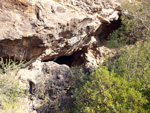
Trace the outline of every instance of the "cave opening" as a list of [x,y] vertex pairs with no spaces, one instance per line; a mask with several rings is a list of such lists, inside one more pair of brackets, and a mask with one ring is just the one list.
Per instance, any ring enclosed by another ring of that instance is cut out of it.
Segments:
[[118,20],[113,21],[109,24],[103,23],[97,30],[95,34],[96,35],[99,37],[99,40],[107,40],[105,41],[109,40],[108,37],[110,34],[121,27],[121,21],[122,21],[120,17]]
[[71,56],[63,56],[53,59],[48,59],[43,61],[43,62],[47,62],[51,61],[55,62],[59,64],[65,64],[69,66],[70,68],[71,64],[71,60],[73,57],[73,55],[69,55]]
[[79,51],[77,51],[72,54],[73,55],[67,56],[61,56],[57,58],[53,59],[49,59],[42,61],[44,62],[53,61],[59,64],[65,64],[69,66],[70,67],[75,66],[79,66],[84,64],[84,60],[82,56],[83,51],[81,50]]
[[[57,58],[53,59],[49,59],[42,61],[44,62],[53,61],[59,64],[65,64],[69,66],[70,67],[79,66],[83,66],[85,63],[86,62],[85,53],[87,53],[88,47],[83,47],[82,49],[73,53],[72,55],[68,56],[61,56]],[[105,42],[109,39],[107,38],[109,34],[121,27],[121,19],[119,18],[118,20],[114,21],[109,24],[104,23],[101,27],[100,25],[100,29],[99,27],[94,35],[94,36],[98,37],[99,41],[104,44],[101,45],[105,44]]]

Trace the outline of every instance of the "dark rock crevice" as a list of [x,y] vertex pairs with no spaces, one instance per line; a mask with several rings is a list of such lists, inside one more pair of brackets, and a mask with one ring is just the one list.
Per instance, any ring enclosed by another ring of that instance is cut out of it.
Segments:
[[29,81],[29,92],[30,94],[34,94],[35,90],[34,92],[35,87],[35,84],[31,81]]
[[[107,40],[108,35],[120,27],[121,27],[121,18],[118,19],[119,20],[115,20],[110,23],[111,24],[105,23],[103,23],[97,30],[94,34],[95,36],[99,38],[99,41],[101,41],[101,39],[106,39]],[[121,17],[121,15],[119,16]]]
[[82,54],[85,52],[82,50],[78,51],[77,51],[72,54],[73,55],[67,56],[63,56],[53,59],[44,60],[43,62],[46,62],[53,61],[59,64],[65,64],[69,66],[70,67],[75,66],[79,66],[84,64],[84,56]]

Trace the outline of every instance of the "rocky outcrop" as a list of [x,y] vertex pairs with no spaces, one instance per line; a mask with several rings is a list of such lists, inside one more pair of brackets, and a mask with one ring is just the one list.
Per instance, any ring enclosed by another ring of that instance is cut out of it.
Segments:
[[60,109],[64,106],[71,106],[71,99],[67,91],[71,82],[71,74],[70,69],[68,66],[64,65],[60,65],[54,62],[45,62],[35,61],[30,67],[23,69],[19,70],[18,74],[16,75],[18,76],[20,80],[20,84],[25,91],[26,89],[26,92],[29,92],[28,99],[27,103],[26,101],[26,106],[28,105],[27,109],[29,113],[34,110],[38,112],[36,113],[55,113],[56,111],[60,111]]
[[[117,11],[118,3],[116,0],[67,0],[67,2],[64,0],[0,0],[0,57],[7,58],[14,58],[18,60],[30,60],[35,62],[28,66],[23,69],[19,70],[17,75],[19,78],[21,86],[30,94],[25,98],[27,105],[23,108],[28,108],[27,112],[50,113],[54,113],[61,110],[62,106],[70,106],[71,99],[67,91],[69,87],[71,81],[70,76],[71,76],[70,69],[68,66],[72,66],[84,64],[86,68],[90,69],[90,72],[96,67],[103,63],[106,55],[110,54],[111,57],[116,53],[105,47],[105,39],[109,33],[117,28],[111,27],[117,25],[111,23],[115,22],[119,23],[119,11]],[[61,65],[56,63],[64,64],[68,65]]]
[[118,7],[118,3],[114,0],[71,0],[67,2],[58,2],[51,0],[0,0],[0,26],[1,24],[0,33],[0,56],[5,58],[10,57],[14,57],[19,60],[22,59],[30,60],[31,59],[35,59],[39,58],[39,60],[55,59],[61,56],[67,56],[71,55],[76,51],[78,51],[87,46],[91,43],[91,36],[97,32],[101,32],[101,30],[97,30],[104,24],[109,24],[113,21],[119,19],[118,12],[115,7]]
[[[95,70],[95,68],[97,68],[105,62],[105,60],[109,58],[109,59],[113,58],[116,54],[117,52],[116,50],[112,48],[108,48],[106,45],[106,41],[109,34],[110,33],[112,33],[115,29],[119,28],[121,24],[121,20],[119,19],[116,21],[114,21],[109,24],[103,24],[103,26],[99,26],[101,27],[97,30],[99,32],[95,32],[94,36],[91,36],[91,40],[90,41],[89,46],[85,47],[80,51],[75,53],[74,55],[73,53],[72,64],[70,65],[76,65],[80,64],[78,65],[84,64],[85,68],[89,69],[90,73],[91,72]],[[77,60],[74,60],[75,59]]]

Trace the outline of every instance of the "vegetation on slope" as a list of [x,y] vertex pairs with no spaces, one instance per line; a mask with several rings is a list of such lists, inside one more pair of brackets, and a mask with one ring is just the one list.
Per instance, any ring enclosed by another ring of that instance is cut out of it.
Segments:
[[122,24],[120,28],[112,33],[109,37],[109,39],[107,42],[107,46],[118,49],[118,53],[113,60],[109,60],[105,62],[104,66],[102,66],[90,75],[85,77],[85,75],[83,74],[78,75],[76,81],[73,86],[74,86],[72,90],[73,98],[75,99],[73,108],[70,110],[64,110],[64,112],[85,113],[104,113],[102,112],[111,113],[150,113],[150,30],[149,32],[150,26],[150,13],[149,15],[150,9],[148,5],[150,3],[146,0],[141,3],[139,2],[130,4],[128,3],[123,3],[123,6],[121,7],[122,13]]
[[137,3],[139,4],[124,2],[122,4],[121,10],[122,12],[122,17],[121,15],[122,24],[120,28],[112,33],[109,37],[108,36],[109,41],[107,41],[107,46],[110,47],[116,48],[119,47],[119,48],[126,45],[127,44],[133,44],[138,41],[143,41],[147,40],[150,35],[150,19],[149,21],[150,15],[150,11],[149,2],[146,0],[144,0],[141,5],[141,2]]
[[[149,11],[150,13],[150,7],[148,6],[149,2],[145,0],[142,4],[137,2],[136,4],[122,3],[125,4],[121,7],[122,13],[122,25],[119,29],[115,31],[108,37],[107,46],[118,49],[118,53],[113,60],[109,60],[105,62],[104,66],[102,66],[90,75],[84,73],[82,69],[76,68],[73,70],[77,72],[73,75],[73,84],[71,88],[72,96],[74,100],[73,107],[70,109],[65,109],[60,112],[83,113],[104,113],[102,112],[111,113],[150,113],[150,30],[149,32],[150,26],[150,19],[149,21],[150,16]],[[15,75],[17,69],[19,69],[18,65],[10,61],[4,64],[2,58],[0,64],[2,66],[2,70],[0,70],[0,105],[1,109],[3,109],[8,112],[12,112],[16,111],[17,107],[17,103],[19,99],[23,94],[23,92],[19,85],[18,81]]]

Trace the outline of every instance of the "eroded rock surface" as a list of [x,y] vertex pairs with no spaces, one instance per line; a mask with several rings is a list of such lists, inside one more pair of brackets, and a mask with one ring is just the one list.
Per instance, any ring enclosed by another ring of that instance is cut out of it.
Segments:
[[0,57],[14,57],[19,60],[22,59],[30,60],[31,59],[38,58],[43,61],[49,59],[57,58],[61,56],[68,56],[81,49],[89,44],[93,33],[100,32],[96,30],[103,24],[108,24],[115,20],[119,19],[118,12],[116,9],[119,3],[114,0],[72,0],[69,2],[57,2],[50,0],[0,0],[0,25],[1,23],[0,32]]
[[69,95],[67,93],[67,89],[68,89],[71,82],[71,76],[70,69],[68,66],[64,65],[60,65],[54,62],[46,62],[44,63],[39,61],[35,61],[30,67],[23,69],[19,70],[18,74],[17,74],[20,80],[20,84],[28,93],[29,91],[28,102],[28,110],[29,112],[34,110],[38,112],[36,113],[55,113],[56,111],[60,111],[60,108],[62,108],[62,106],[68,106],[68,108],[71,104],[71,99]]

